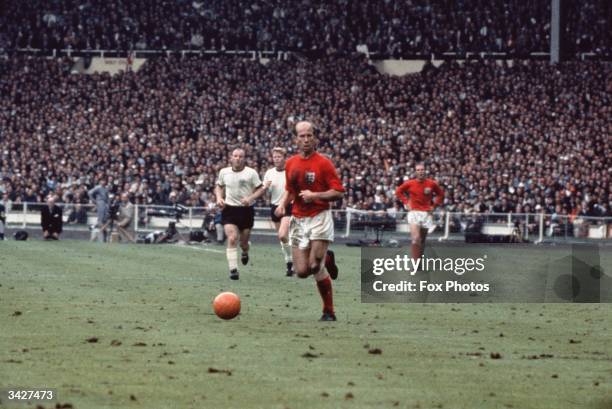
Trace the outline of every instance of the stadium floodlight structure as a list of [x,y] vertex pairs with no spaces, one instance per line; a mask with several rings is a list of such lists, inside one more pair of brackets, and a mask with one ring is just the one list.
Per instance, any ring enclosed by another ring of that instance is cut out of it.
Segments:
[[553,64],[558,63],[560,59],[560,36],[561,26],[560,28],[561,20],[561,0],[551,0],[551,4],[550,45],[550,63]]
[[570,50],[568,50],[569,43],[566,32],[568,9],[569,4],[567,0],[551,0],[550,40],[549,47],[550,63],[555,64],[567,59]]

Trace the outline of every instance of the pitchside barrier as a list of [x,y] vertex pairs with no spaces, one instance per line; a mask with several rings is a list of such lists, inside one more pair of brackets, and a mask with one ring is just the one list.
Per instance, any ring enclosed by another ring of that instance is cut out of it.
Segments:
[[[612,218],[607,218],[536,213],[461,213],[440,211],[433,214],[433,221],[436,228],[428,237],[440,240],[463,240],[477,242],[525,242],[540,243],[550,241],[585,241],[612,242]],[[385,211],[366,211],[349,209],[333,210],[337,238],[380,243],[387,241],[407,238],[409,231],[405,212]],[[138,232],[164,231],[170,222],[175,222],[179,230],[187,231],[200,230],[212,232],[220,221],[219,212],[213,208],[151,205],[136,205],[133,229]],[[40,224],[40,209],[45,203],[13,203],[4,205],[7,209],[7,228],[36,229]],[[97,223],[94,205],[57,204],[63,208],[64,230],[88,230]],[[275,234],[270,217],[270,208],[256,208],[254,232],[260,234]]]

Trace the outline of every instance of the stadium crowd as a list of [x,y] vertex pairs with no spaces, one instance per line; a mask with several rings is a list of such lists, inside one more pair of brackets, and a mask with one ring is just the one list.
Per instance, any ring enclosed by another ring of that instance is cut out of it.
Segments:
[[398,209],[392,192],[410,174],[416,161],[427,159],[430,173],[446,187],[446,208],[457,211],[542,212],[557,214],[610,216],[612,137],[611,65],[600,62],[566,63],[554,67],[541,61],[499,65],[494,62],[446,63],[437,68],[427,64],[422,72],[398,78],[380,74],[360,56],[338,59],[271,61],[266,65],[235,58],[151,58],[138,73],[73,75],[70,61],[21,57],[0,61],[0,192],[11,202],[41,202],[52,191],[64,202],[87,203],[87,190],[104,177],[112,193],[131,192],[137,203],[180,204],[203,207],[214,201],[212,193],[219,168],[227,166],[229,149],[237,145],[246,148],[248,163],[262,173],[271,166],[270,150],[275,145],[293,148],[291,126],[300,117],[315,119],[322,129],[321,151],[333,157],[348,193],[342,206],[370,210]]
[[[144,49],[190,49],[331,52],[352,52],[360,45],[366,45],[370,52],[396,57],[449,52],[501,52],[522,55],[532,52],[548,52],[550,35],[550,1],[494,0],[417,0],[401,1],[379,0],[374,1],[322,0],[259,0],[244,2],[236,0],[173,0],[159,1],[137,0],[29,0],[27,8],[18,0],[9,0],[4,3],[0,19],[0,48],[139,50]],[[608,0],[587,0],[579,2],[568,1],[566,36],[572,53],[590,52],[609,56],[612,51],[609,34],[612,29],[612,7]]]

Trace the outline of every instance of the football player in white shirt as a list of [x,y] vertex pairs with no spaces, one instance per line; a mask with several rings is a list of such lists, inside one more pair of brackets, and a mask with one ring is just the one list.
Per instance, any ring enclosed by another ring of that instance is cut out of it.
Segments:
[[287,268],[286,275],[293,276],[292,248],[289,243],[288,236],[291,212],[291,204],[287,205],[284,215],[280,218],[275,215],[275,211],[285,191],[285,185],[286,181],[285,174],[285,167],[286,149],[279,147],[272,148],[272,158],[274,167],[266,171],[263,180],[264,187],[269,192],[271,197],[271,219],[276,229]]
[[245,166],[245,153],[243,149],[237,148],[232,151],[230,158],[231,166],[221,169],[215,186],[216,203],[218,207],[222,209],[222,222],[227,240],[227,247],[226,254],[230,271],[230,279],[239,280],[237,247],[239,243],[242,250],[241,261],[244,266],[249,262],[249,243],[250,233],[254,223],[254,202],[264,194],[265,190],[257,172],[252,168]]

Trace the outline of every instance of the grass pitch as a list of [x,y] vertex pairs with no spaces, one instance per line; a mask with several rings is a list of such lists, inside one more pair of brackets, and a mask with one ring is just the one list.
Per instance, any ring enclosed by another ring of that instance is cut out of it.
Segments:
[[[341,277],[334,284],[338,323],[319,323],[320,300],[313,281],[284,277],[284,266],[278,245],[253,245],[250,266],[242,267],[240,282],[228,280],[224,248],[213,246],[202,248],[170,246],[110,245],[68,240],[60,242],[0,242],[0,388],[56,388],[59,400],[41,405],[48,408],[70,403],[74,408],[565,408],[612,408],[612,306],[608,304],[362,304],[360,300],[359,249],[335,246]],[[223,321],[214,316],[210,303],[216,294],[227,289],[242,296],[242,315],[231,321]],[[535,247],[521,249],[521,261],[513,257],[514,266],[544,250]],[[3,395],[0,407],[15,407]]]

